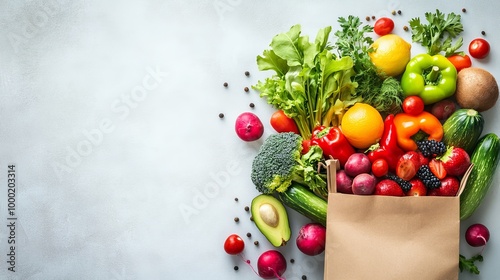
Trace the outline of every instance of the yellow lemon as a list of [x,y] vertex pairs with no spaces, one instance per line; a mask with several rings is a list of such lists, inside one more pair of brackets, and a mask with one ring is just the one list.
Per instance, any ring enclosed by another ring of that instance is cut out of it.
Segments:
[[341,128],[342,132],[350,144],[356,148],[361,149],[365,149],[378,142],[382,136],[384,128],[384,123],[381,115],[375,108],[368,104],[362,103],[357,103],[348,109],[342,118],[341,123]]
[[379,71],[381,75],[390,76],[394,77],[403,73],[407,64],[411,57],[411,44],[407,42],[399,36],[394,34],[390,34],[379,37],[372,45],[374,51],[369,53],[372,62]]

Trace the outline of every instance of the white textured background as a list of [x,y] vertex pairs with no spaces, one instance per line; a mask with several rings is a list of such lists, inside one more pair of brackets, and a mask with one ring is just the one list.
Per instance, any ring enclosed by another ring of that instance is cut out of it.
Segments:
[[[233,132],[234,121],[239,112],[252,111],[259,115],[267,127],[264,137],[274,132],[267,123],[272,110],[253,90],[246,94],[242,89],[271,74],[257,72],[255,57],[266,48],[274,35],[288,30],[291,25],[301,23],[304,33],[313,37],[319,28],[330,25],[337,29],[337,17],[352,14],[360,17],[389,15],[392,10],[401,10],[403,15],[393,16],[398,34],[410,41],[410,33],[401,30],[409,19],[437,9],[463,14],[465,44],[485,30],[492,49],[488,59],[472,62],[500,77],[499,54],[500,38],[498,34],[500,2],[492,1],[349,1],[260,1],[226,0],[115,1],[25,0],[27,1],[0,1],[0,220],[0,265],[0,279],[259,279],[240,259],[225,254],[222,244],[229,233],[239,233],[247,242],[245,254],[255,265],[259,253],[271,248],[249,219],[244,209],[257,193],[249,178],[251,160],[261,142],[243,143]],[[484,203],[474,216],[463,223],[462,230],[475,221],[489,226],[492,236],[484,255],[480,276],[461,275],[461,279],[495,279],[500,273],[500,224],[496,215],[500,212],[499,176],[495,176],[494,185]],[[6,255],[8,251],[6,177],[8,164],[16,164],[17,186],[16,273],[7,271]],[[294,258],[285,275],[289,280],[300,279],[304,273],[310,279],[322,279],[324,257],[307,257],[296,250],[293,242],[281,249],[287,259]],[[498,106],[485,113],[485,132],[499,133]],[[294,240],[298,229],[306,220],[290,211]],[[478,251],[462,244],[461,252],[469,256]],[[260,247],[253,246],[253,240],[260,240]],[[237,216],[241,219],[238,225],[232,219]],[[413,55],[421,49],[414,45]],[[217,115],[222,112],[226,117],[221,120]],[[235,264],[241,268],[236,272],[232,269]],[[251,239],[246,238],[247,231],[253,234]],[[248,69],[250,77],[243,75]]]

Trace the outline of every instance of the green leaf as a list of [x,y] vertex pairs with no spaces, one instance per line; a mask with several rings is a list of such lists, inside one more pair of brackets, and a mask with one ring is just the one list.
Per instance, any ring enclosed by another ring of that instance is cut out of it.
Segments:
[[480,274],[479,270],[475,264],[476,261],[482,262],[483,261],[483,257],[479,254],[474,256],[469,259],[468,259],[464,256],[460,254],[459,257],[459,268],[462,273],[464,270],[468,271],[473,274]]
[[282,76],[287,72],[289,68],[286,61],[280,57],[279,57],[275,54],[273,50],[265,50],[262,55],[257,56],[257,61],[258,69],[261,71],[270,70],[274,70],[278,75]]
[[303,59],[302,54],[297,45],[298,40],[301,32],[301,25],[293,25],[288,32],[279,34],[272,39],[271,46],[274,51],[278,56],[287,61],[288,66],[298,66],[302,65],[302,61]]

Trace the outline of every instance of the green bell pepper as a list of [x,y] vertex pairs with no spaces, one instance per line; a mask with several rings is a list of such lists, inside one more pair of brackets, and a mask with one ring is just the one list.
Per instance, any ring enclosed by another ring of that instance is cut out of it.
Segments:
[[455,66],[444,56],[439,54],[433,56],[423,53],[412,58],[407,65],[401,79],[401,85],[404,97],[412,95],[417,95],[421,97],[426,105],[431,104],[452,96],[455,92],[456,89],[457,73]]

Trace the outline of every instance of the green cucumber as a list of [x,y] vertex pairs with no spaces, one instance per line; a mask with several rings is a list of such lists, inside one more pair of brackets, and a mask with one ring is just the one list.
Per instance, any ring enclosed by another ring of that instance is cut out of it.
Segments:
[[277,193],[279,199],[287,206],[296,211],[315,222],[321,223],[322,225],[326,226],[327,204],[325,200],[319,197],[305,187],[297,183],[293,182],[285,192]]
[[477,111],[473,109],[457,109],[443,124],[443,143],[449,146],[459,147],[467,151],[470,155],[474,150],[483,130],[484,122],[483,116]]
[[487,193],[492,183],[493,178],[500,159],[500,139],[495,133],[488,133],[479,139],[478,143],[471,156],[471,161],[474,165],[465,185],[464,189],[460,197],[460,219],[463,220],[471,216],[480,204]]

